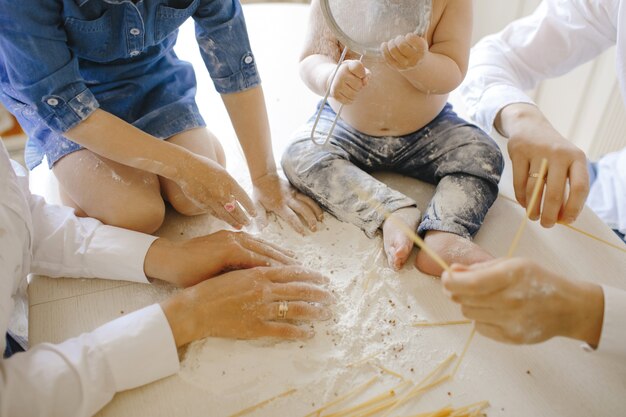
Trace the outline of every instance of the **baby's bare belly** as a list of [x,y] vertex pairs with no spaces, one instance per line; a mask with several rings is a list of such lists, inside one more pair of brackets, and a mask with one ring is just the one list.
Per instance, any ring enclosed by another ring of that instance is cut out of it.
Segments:
[[[384,63],[372,65],[365,64],[373,72],[369,83],[359,94],[356,101],[352,104],[344,106],[341,117],[346,122],[359,131],[372,136],[402,136],[416,131],[422,128],[434,119],[440,112],[446,104],[448,95],[425,94],[415,88],[401,75],[394,70],[387,68]],[[340,104],[334,100],[329,100],[333,110],[338,111]]]

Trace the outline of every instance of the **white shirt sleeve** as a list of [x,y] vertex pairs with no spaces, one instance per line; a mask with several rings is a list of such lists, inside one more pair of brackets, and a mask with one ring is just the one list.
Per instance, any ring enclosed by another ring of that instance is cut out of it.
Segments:
[[148,249],[157,238],[156,237],[102,224],[97,220],[89,218],[77,218],[70,208],[47,204],[42,197],[28,193],[33,225],[33,239],[31,272],[54,277],[74,277],[91,278],[95,277],[140,282],[148,282],[144,272],[144,262]]
[[[606,286],[602,286],[604,295],[604,315],[601,336],[598,347],[595,351],[600,354],[616,357],[626,358],[626,291]],[[593,351],[588,345],[584,345],[586,351]]]
[[110,322],[91,332],[58,344],[40,344],[0,362],[0,417],[19,416],[77,416],[91,416],[108,403],[116,392],[134,388],[176,373],[180,369],[175,343],[166,318],[160,306],[155,304]]
[[524,92],[535,87],[541,80],[561,75],[590,60],[615,43],[617,31],[615,25],[619,2],[615,0],[544,0],[532,15],[518,20],[510,24],[500,33],[486,37],[472,49],[468,74],[460,89],[461,95],[469,115],[481,128],[488,132],[492,131],[495,118],[501,109],[512,103],[532,103],[532,99]]

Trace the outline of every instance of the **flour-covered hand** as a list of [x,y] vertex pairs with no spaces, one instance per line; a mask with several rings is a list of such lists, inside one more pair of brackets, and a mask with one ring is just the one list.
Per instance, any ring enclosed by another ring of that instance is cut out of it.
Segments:
[[381,45],[381,51],[387,63],[392,67],[400,71],[412,69],[418,65],[428,51],[428,43],[424,38],[414,33],[411,33],[406,35],[397,37]]
[[566,279],[526,259],[500,259],[467,267],[454,265],[451,273],[444,273],[442,277],[443,284],[453,300],[461,305],[463,313],[467,318],[476,321],[476,330],[486,336],[502,342],[517,344],[529,344],[542,342],[556,336],[563,336],[587,342],[592,345],[597,345],[601,331],[603,316],[603,291],[598,285]]
[[238,229],[250,223],[249,216],[256,216],[256,209],[251,199],[238,183],[234,180],[222,166],[212,160],[195,154],[189,153],[185,159],[180,161],[171,180],[177,183],[186,197],[201,209],[205,210],[234,227]]
[[293,253],[270,243],[261,240],[242,232],[234,232],[222,230],[212,234],[187,240],[174,242],[163,238],[156,240],[149,249],[144,262],[144,269],[146,276],[169,282],[182,287],[189,287],[224,272],[240,269],[268,266],[294,265]]
[[[161,303],[164,312],[170,325],[177,346],[182,346],[192,341],[207,337],[215,337],[245,339],[268,337],[284,339],[305,339],[313,336],[313,331],[307,322],[329,319],[332,315],[328,305],[334,301],[333,295],[322,286],[329,281],[318,273],[299,267],[290,266],[273,268],[255,268],[230,272],[202,282],[180,292]],[[287,302],[287,313],[281,316],[279,305]]]
[[323,216],[323,210],[310,198],[294,190],[289,183],[281,178],[276,174],[268,174],[253,181],[254,191],[254,198],[266,211],[273,212],[292,226],[295,230],[301,234],[306,233],[303,224],[307,226],[309,230],[314,231],[317,229],[317,222],[322,220]]

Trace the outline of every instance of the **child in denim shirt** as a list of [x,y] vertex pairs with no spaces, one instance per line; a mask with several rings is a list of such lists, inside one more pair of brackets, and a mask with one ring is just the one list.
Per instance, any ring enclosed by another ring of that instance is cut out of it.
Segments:
[[40,164],[44,156],[59,181],[62,200],[82,214],[97,218],[109,224],[151,233],[161,225],[164,217],[164,197],[180,212],[189,216],[209,211],[237,228],[249,223],[248,215],[255,215],[255,205],[224,168],[224,154],[219,142],[207,129],[195,103],[196,81],[191,65],[178,59],[173,50],[179,26],[191,16],[195,21],[197,41],[204,61],[217,90],[221,94],[247,159],[256,201],[289,221],[298,231],[304,231],[297,214],[313,229],[322,211],[310,199],[291,190],[289,185],[278,178],[271,150],[270,135],[264,99],[240,4],[236,0],[36,0],[26,2],[0,1],[0,99],[18,119],[29,137],[24,158],[30,170]]
[[[324,146],[315,145],[310,138],[314,117],[303,127],[283,156],[282,165],[290,182],[339,218],[360,226],[370,238],[380,227],[383,233],[385,250],[390,266],[399,270],[409,257],[414,243],[398,228],[396,219],[425,236],[425,241],[448,263],[455,262],[469,264],[490,259],[491,255],[469,240],[479,229],[489,208],[497,198],[498,184],[503,167],[502,155],[495,142],[480,129],[458,117],[447,102],[448,94],[460,84],[467,70],[472,24],[472,2],[468,0],[433,0],[430,27],[423,38],[413,33],[393,39],[381,46],[383,58],[365,55],[361,61],[356,53],[349,51],[331,86],[329,104],[324,106],[316,134],[324,139],[341,104],[346,105],[328,144]],[[301,61],[301,76],[312,91],[323,96],[343,48],[325,23],[318,0],[312,0],[310,30]],[[391,170],[437,185],[437,189],[423,217],[413,200],[373,178],[369,173],[375,170]],[[426,274],[441,275],[442,269],[425,253],[419,252],[415,265]],[[386,220],[378,207],[361,197],[363,193],[373,197],[392,218]]]

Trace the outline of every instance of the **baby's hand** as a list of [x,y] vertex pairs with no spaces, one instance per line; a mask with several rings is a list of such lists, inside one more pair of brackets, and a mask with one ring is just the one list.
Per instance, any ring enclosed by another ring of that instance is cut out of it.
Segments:
[[355,60],[347,60],[342,63],[333,82],[330,91],[330,96],[343,104],[349,104],[353,103],[359,93],[368,83],[370,75],[370,71],[359,61]]
[[415,68],[424,57],[429,48],[426,40],[414,33],[410,33],[404,36],[399,36],[392,40],[381,45],[381,50],[388,64],[399,71]]

